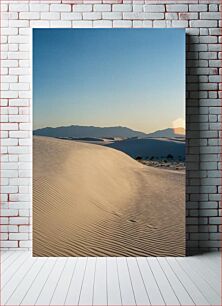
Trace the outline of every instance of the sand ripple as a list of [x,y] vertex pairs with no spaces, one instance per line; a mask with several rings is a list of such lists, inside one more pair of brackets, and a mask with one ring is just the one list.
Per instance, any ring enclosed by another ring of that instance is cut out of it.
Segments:
[[42,137],[34,137],[34,175],[33,198],[33,256],[40,256],[158,256],[183,256],[185,252],[185,174],[141,165],[127,155],[116,150],[92,144],[81,143]]

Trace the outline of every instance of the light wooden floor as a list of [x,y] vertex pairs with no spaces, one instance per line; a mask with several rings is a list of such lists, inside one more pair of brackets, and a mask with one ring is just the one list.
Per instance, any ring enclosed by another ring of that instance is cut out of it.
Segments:
[[15,252],[2,252],[1,257],[1,305],[221,305],[221,287],[220,266],[221,260],[220,253],[210,253],[193,257],[179,258],[166,257],[158,258],[151,257],[143,258],[32,258],[30,253],[17,251]]

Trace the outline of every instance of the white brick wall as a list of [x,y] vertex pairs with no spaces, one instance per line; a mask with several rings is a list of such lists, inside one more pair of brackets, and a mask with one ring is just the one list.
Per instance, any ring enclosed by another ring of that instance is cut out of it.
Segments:
[[221,31],[220,27],[221,9],[220,0],[87,0],[53,0],[47,1],[29,0],[11,1],[1,1],[1,134],[1,247],[8,249],[31,247],[31,137],[31,48],[31,28],[36,27],[147,27],[186,27],[187,37],[187,153],[187,200],[186,205],[187,241],[188,253],[200,250],[215,250],[221,247],[221,211],[220,207],[221,193],[221,174],[219,133],[221,125],[221,77],[222,73],[221,64]]

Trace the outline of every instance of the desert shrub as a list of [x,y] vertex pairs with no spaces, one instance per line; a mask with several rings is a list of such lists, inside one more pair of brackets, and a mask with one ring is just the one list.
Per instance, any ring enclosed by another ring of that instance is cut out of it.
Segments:
[[168,154],[167,157],[167,159],[173,159],[174,158],[172,154]]

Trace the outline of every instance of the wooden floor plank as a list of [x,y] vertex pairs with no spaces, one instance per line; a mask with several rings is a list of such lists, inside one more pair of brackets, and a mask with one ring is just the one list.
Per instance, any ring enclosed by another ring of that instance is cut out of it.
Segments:
[[58,258],[54,267],[52,271],[39,296],[38,297],[38,298],[35,305],[50,305],[51,300],[55,289],[60,278],[67,258]]
[[87,262],[87,258],[85,257],[81,258],[77,258],[76,266],[75,267],[69,286],[67,294],[65,301],[65,305],[78,305],[80,294],[81,290]]
[[1,256],[0,260],[1,264],[5,261],[11,256],[16,255],[14,253],[16,252],[8,251],[4,251],[6,252],[1,252]]
[[209,269],[209,265],[206,265],[204,261],[199,260],[194,257],[187,257],[186,260],[192,268],[193,269],[198,273],[200,273],[201,277],[205,279],[205,280],[211,287],[215,289],[218,294],[222,293],[221,292],[221,269],[218,267],[217,273],[214,273],[210,267]]
[[45,264],[46,260],[46,258],[39,258],[38,263],[35,261],[32,267],[24,277],[17,287],[16,288],[16,289],[10,297],[7,302],[6,305],[20,305],[24,297],[35,279],[40,271],[41,271],[42,266]]
[[59,280],[56,288],[51,301],[50,305],[64,305],[67,294],[75,266],[76,266],[77,258],[68,258],[67,262],[66,263],[62,274]]
[[118,277],[117,264],[117,258],[113,257],[108,257],[107,260],[107,291],[108,305],[122,305],[121,298],[120,290],[120,286]]
[[221,298],[220,285],[220,253],[202,255],[180,258],[167,257],[161,258],[85,258],[34,258],[30,256],[30,252],[8,252],[9,255],[5,254],[1,270],[5,272],[2,276],[1,305],[13,305],[98,305],[180,305],[220,305]]
[[138,266],[140,270],[140,272],[144,281],[151,305],[165,305],[165,303],[157,283],[151,270],[146,259],[147,258],[138,258],[137,261]]
[[29,257],[27,261],[25,261],[23,265],[22,264],[21,269],[18,270],[16,274],[14,274],[10,281],[10,282],[7,283],[1,291],[1,303],[4,305],[16,289],[19,284],[22,283],[25,276],[27,274],[34,264],[38,265],[38,261],[36,259],[35,261],[31,258],[33,257]]
[[0,260],[7,256],[9,256],[10,251],[0,249]]
[[174,290],[175,294],[177,297],[181,305],[195,305],[194,301],[192,299],[189,294],[186,290],[184,286],[181,282],[168,263],[164,257],[157,258],[157,259],[163,272]]
[[19,273],[19,269],[22,269],[23,267],[23,265],[27,259],[31,258],[30,257],[26,251],[25,253],[24,253],[17,259],[16,263],[10,266],[5,273],[3,272],[2,271],[1,284],[1,291],[5,285],[6,286],[9,281],[10,281],[12,277],[18,273]]
[[9,267],[16,265],[16,261],[21,255],[22,257],[22,252],[14,252],[14,254],[8,258],[7,259],[3,265],[1,267],[1,273],[5,273]]
[[157,258],[153,258],[149,257],[151,258],[147,258],[148,263],[153,273],[162,295],[163,296],[166,303],[166,304],[171,305],[179,305],[179,301],[172,287],[162,270],[157,260]]
[[127,258],[119,257],[121,258],[117,258],[118,277],[119,277],[120,288],[122,304],[125,305],[136,305],[136,302],[134,293],[127,264],[126,259]]
[[107,265],[106,260],[108,260],[104,257],[99,258],[98,256],[96,263],[95,272],[94,290],[93,295],[93,305],[107,305],[107,274]]
[[204,254],[197,256],[192,256],[194,257],[203,263],[205,263],[208,268],[212,270],[211,271],[215,274],[218,275],[218,271],[220,271],[222,261],[221,260],[221,255],[219,256],[216,254],[219,252],[214,252],[210,253]]
[[191,278],[186,274],[177,262],[175,258],[171,257],[170,257],[166,259],[170,265],[174,272],[178,277],[183,284],[189,294],[196,305],[209,305],[209,303],[200,291],[193,282]]
[[39,272],[37,276],[30,286],[30,287],[26,294],[23,298],[21,302],[21,305],[35,305],[36,302],[44,286],[44,285],[48,278],[56,262],[56,259],[50,258],[46,258],[46,262],[44,264],[42,268]]
[[132,285],[134,292],[137,305],[149,305],[150,303],[150,299],[149,301],[148,295],[144,282],[137,264],[137,261],[135,257],[134,258],[130,257],[131,258],[127,258],[127,263],[130,276]]
[[93,257],[89,257],[87,261],[87,263],[84,277],[80,294],[79,305],[92,305],[93,303],[93,292],[94,286],[95,270],[96,262],[97,258]]
[[192,278],[192,280],[196,285],[203,295],[211,305],[219,305],[221,301],[219,294],[217,294],[215,290],[202,278],[200,273],[199,272],[197,273],[194,268],[190,266],[188,262],[182,258],[178,258],[174,259],[176,260],[184,271],[186,273]]

